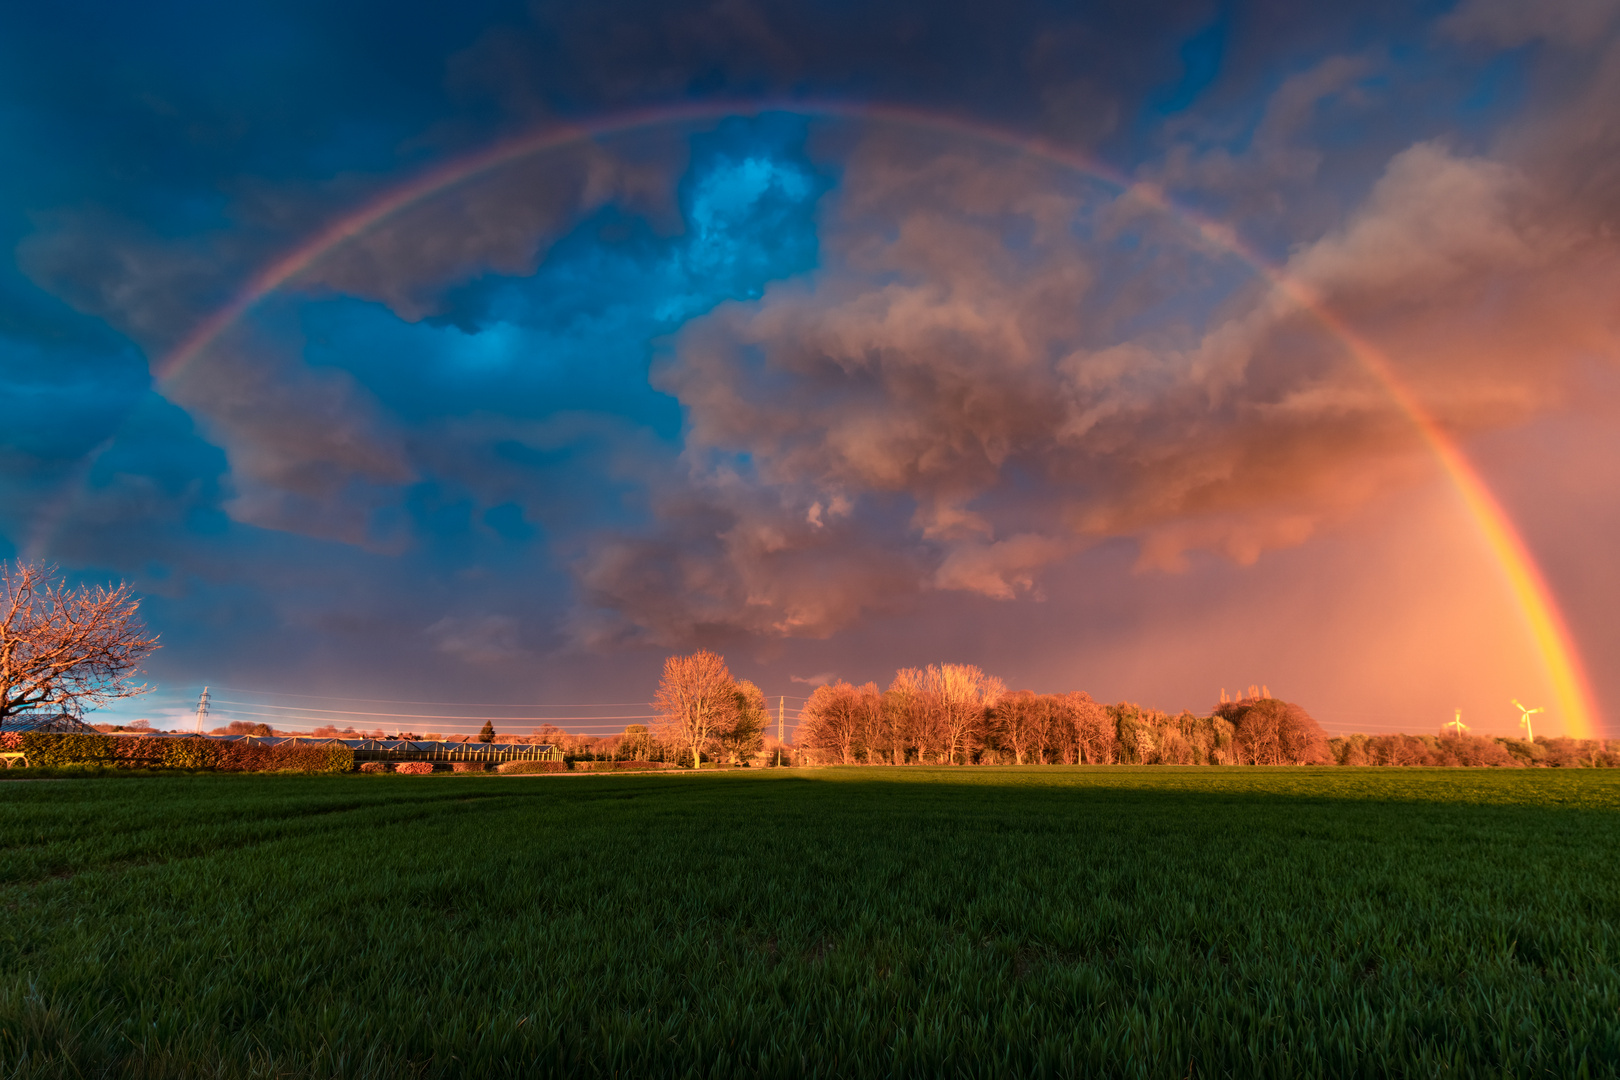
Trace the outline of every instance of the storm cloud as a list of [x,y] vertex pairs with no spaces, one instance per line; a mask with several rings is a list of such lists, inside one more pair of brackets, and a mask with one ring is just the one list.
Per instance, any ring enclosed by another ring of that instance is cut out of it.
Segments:
[[[1186,630],[1224,603],[1253,623],[1287,619],[1307,580],[1343,619],[1320,652],[1231,679],[1324,688],[1328,719],[1371,707],[1335,673],[1347,653],[1377,654],[1385,685],[1436,686],[1430,711],[1488,654],[1516,678],[1544,678],[1495,577],[1413,576],[1395,562],[1451,499],[1414,420],[1332,328],[1337,319],[1378,350],[1405,389],[1511,500],[1526,491],[1525,527],[1591,655],[1620,646],[1603,616],[1615,590],[1570,588],[1599,562],[1581,524],[1606,517],[1591,488],[1551,482],[1606,443],[1620,335],[1620,6],[1607,2],[1360,5],[1352,12],[1174,2],[1058,12],[1045,5],[736,3],[464,4],[453,10],[122,7],[70,6],[20,16],[0,76],[16,158],[0,194],[12,258],[0,275],[0,381],[16,417],[0,435],[0,530],[7,553],[58,560],[75,575],[133,578],[171,638],[157,674],[179,687],[209,679],[427,694],[596,695],[602,678],[644,685],[662,649],[712,644],[791,691],[795,671],[881,679],[884,665],[1035,656],[1009,680],[1056,685],[1101,669],[1097,694],[1214,694],[1217,668],[1262,647],[1225,643],[1200,660]],[[1379,580],[1435,590],[1431,607],[1483,589],[1489,635],[1414,659],[1375,649],[1358,596]],[[274,261],[301,250],[298,270],[166,378],[161,363]],[[1069,654],[1172,656],[1185,673],[1131,691],[1113,666],[1075,672]],[[352,235],[309,245],[378,199],[436,173],[457,176]],[[550,147],[479,171],[452,168],[522,137]],[[1071,615],[1083,609],[1117,628],[1118,649]]]

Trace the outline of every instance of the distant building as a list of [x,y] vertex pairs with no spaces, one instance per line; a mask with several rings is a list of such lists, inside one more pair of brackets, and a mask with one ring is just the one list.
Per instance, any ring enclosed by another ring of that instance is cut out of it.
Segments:
[[20,714],[0,721],[0,729],[9,732],[85,733],[96,733],[94,728],[68,713],[63,712],[55,714],[29,713]]

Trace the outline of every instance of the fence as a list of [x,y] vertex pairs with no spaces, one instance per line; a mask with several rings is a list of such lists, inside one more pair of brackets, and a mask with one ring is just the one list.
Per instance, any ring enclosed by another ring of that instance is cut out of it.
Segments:
[[473,762],[495,764],[510,761],[564,761],[563,751],[554,745],[465,742],[440,742],[396,740],[343,740],[354,749],[356,764],[371,761],[397,762],[410,761],[443,762]]

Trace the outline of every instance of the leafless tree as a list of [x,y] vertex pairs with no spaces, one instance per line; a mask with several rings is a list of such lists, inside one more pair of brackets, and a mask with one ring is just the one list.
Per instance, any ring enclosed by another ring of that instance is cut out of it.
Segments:
[[701,650],[689,656],[672,656],[666,659],[662,679],[655,706],[662,715],[659,734],[662,740],[690,751],[695,769],[699,766],[702,752],[718,734],[735,724],[737,710],[736,687],[723,658],[709,650]]
[[1074,733],[1074,741],[1080,762],[1089,764],[1112,763],[1115,759],[1117,744],[1116,728],[1106,708],[1092,699],[1085,692],[1074,692],[1067,695],[1069,720]]
[[1318,764],[1330,761],[1325,734],[1318,723],[1300,706],[1267,696],[1219,705],[1216,714],[1236,725],[1235,740],[1243,757],[1251,763],[1264,765],[1289,764]]
[[800,725],[795,734],[795,744],[838,755],[843,764],[854,764],[856,754],[864,747],[864,739],[871,736],[881,709],[881,698],[875,685],[870,683],[857,687],[842,681],[818,686],[804,708]]
[[998,737],[1014,754],[1015,764],[1024,765],[1026,754],[1032,753],[1038,745],[1044,753],[1044,736],[1051,704],[1047,699],[1028,690],[1021,690],[1007,695],[996,705],[991,715],[991,721]]
[[141,662],[160,646],[139,617],[138,602],[127,584],[70,588],[54,567],[19,562],[0,564],[0,726],[19,713],[51,709],[79,716],[112,700],[146,693],[149,687],[135,682]]
[[904,764],[910,747],[917,749],[919,763],[930,744],[927,728],[930,714],[924,671],[916,668],[899,669],[882,699],[882,704],[892,759],[895,764]]
[[869,682],[856,688],[858,699],[857,719],[860,726],[858,741],[865,754],[868,765],[881,761],[883,749],[888,737],[883,695],[875,683]]
[[905,764],[911,747],[921,745],[919,734],[922,729],[923,696],[922,673],[914,667],[903,667],[894,674],[894,680],[880,698],[881,722],[885,742],[889,749],[889,762],[896,764]]
[[997,678],[987,675],[976,666],[959,664],[929,665],[925,678],[925,686],[936,716],[935,726],[942,743],[943,755],[948,763],[954,763],[960,751],[965,761],[982,729],[987,710],[995,706],[1005,692],[1004,684]]

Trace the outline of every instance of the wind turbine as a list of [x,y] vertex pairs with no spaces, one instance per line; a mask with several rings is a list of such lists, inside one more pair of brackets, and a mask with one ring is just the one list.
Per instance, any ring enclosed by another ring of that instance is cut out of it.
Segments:
[[1544,712],[1544,708],[1540,707],[1532,709],[1527,708],[1516,699],[1511,699],[1512,704],[1521,711],[1521,725],[1526,729],[1527,739],[1533,743],[1533,735],[1531,725],[1530,716],[1536,713]]
[[1450,728],[1454,729],[1454,734],[1459,737],[1469,728],[1460,720],[1460,708],[1457,708],[1454,720],[1442,726],[1445,728]]

